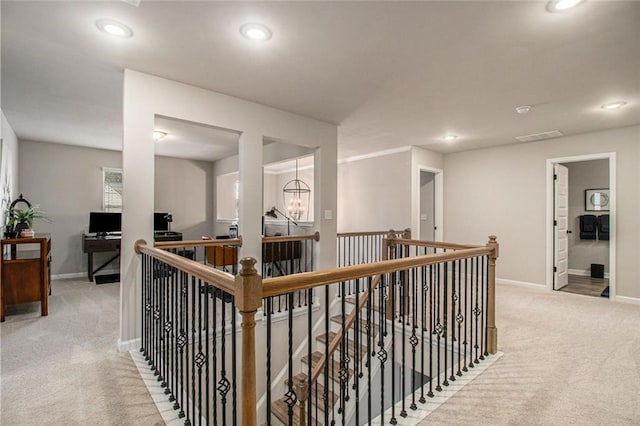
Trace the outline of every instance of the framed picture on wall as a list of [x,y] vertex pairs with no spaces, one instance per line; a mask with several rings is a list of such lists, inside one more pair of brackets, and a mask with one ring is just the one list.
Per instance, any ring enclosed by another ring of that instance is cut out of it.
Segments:
[[609,189],[586,189],[585,192],[585,211],[609,211]]

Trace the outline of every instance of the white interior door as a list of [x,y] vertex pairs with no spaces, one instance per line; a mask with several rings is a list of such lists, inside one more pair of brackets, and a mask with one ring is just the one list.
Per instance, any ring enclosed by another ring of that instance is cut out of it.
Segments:
[[568,168],[560,164],[554,164],[554,171],[555,176],[554,183],[554,231],[554,260],[554,290],[560,289],[568,284],[568,186]]

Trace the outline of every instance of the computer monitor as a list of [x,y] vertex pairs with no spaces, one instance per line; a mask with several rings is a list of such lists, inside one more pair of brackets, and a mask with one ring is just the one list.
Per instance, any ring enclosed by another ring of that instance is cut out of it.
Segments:
[[89,225],[89,233],[104,234],[121,232],[121,213],[117,212],[90,212]]
[[169,213],[154,212],[154,231],[168,231],[169,229],[169,223],[168,219]]

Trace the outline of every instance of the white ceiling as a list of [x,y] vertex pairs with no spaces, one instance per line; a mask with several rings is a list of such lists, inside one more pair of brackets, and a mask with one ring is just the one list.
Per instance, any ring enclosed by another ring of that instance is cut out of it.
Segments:
[[[122,135],[122,75],[125,67],[169,78],[340,125],[339,130],[339,152],[342,157],[416,144],[442,153],[517,142],[515,136],[558,129],[568,135],[640,123],[640,2],[587,1],[575,9],[555,14],[546,11],[544,2],[505,1],[485,2],[159,2],[143,0],[139,8],[120,2],[2,2],[2,108],[20,138],[119,149]],[[134,38],[117,40],[96,30],[95,21],[101,18],[117,19],[133,28]],[[260,22],[270,27],[274,37],[267,43],[252,43],[242,38],[238,29],[245,22]],[[621,111],[602,111],[600,104],[619,99],[629,102]],[[514,107],[525,104],[534,106],[528,115],[516,115]],[[447,132],[461,136],[455,143],[444,143],[440,138]]]
[[238,146],[239,134],[233,131],[221,129],[190,122],[158,116],[156,115],[154,129],[166,133],[165,137],[155,142],[155,155],[187,159],[214,161],[238,154]]

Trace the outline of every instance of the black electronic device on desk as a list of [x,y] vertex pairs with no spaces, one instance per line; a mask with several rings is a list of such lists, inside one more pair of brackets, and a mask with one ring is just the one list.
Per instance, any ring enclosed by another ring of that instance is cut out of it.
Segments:
[[171,231],[171,227],[170,225],[173,221],[171,213],[155,212],[154,215],[154,240],[159,242],[160,241],[182,241],[183,237],[181,232]]

